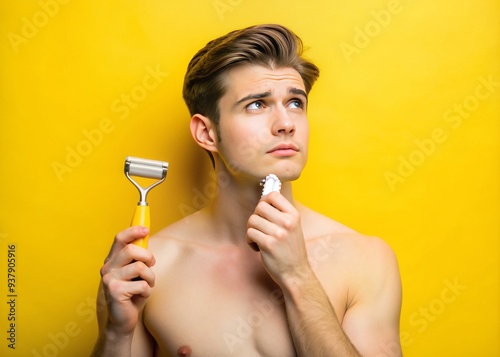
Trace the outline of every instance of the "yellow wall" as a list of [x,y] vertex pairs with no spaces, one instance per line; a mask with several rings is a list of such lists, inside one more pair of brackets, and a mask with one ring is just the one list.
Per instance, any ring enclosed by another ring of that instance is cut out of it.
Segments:
[[[404,290],[401,326],[405,356],[500,356],[499,335],[499,125],[499,4],[496,0],[443,2],[430,0],[320,1],[216,0],[196,1],[94,1],[44,0],[1,2],[0,13],[0,298],[1,356],[87,356],[96,335],[94,298],[100,267],[115,233],[127,226],[138,196],[122,172],[125,156],[132,155],[168,161],[170,165],[167,181],[149,195],[154,231],[202,205],[209,193],[202,175],[210,173],[207,156],[193,145],[187,128],[188,114],[180,95],[184,70],[193,53],[209,40],[233,29],[261,22],[279,22],[295,29],[309,48],[307,55],[322,68],[321,78],[313,90],[310,103],[311,157],[302,179],[294,186],[301,201],[364,233],[380,236],[393,247],[399,258]],[[15,277],[16,350],[7,347],[6,333],[10,328],[7,284],[8,246],[15,245]]]

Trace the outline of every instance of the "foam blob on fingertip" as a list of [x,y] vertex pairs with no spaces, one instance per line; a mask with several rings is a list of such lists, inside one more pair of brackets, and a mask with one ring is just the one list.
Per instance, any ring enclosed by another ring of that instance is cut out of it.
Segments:
[[261,181],[261,186],[263,186],[261,197],[266,195],[272,192],[280,192],[281,188],[281,182],[275,174],[270,174],[266,176],[266,178]]

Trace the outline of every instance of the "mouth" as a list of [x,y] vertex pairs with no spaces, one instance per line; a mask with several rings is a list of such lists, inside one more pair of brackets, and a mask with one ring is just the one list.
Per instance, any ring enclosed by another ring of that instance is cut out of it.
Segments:
[[267,153],[272,154],[278,156],[291,156],[296,154],[299,150],[295,145],[286,143],[283,143],[276,146],[267,152]]

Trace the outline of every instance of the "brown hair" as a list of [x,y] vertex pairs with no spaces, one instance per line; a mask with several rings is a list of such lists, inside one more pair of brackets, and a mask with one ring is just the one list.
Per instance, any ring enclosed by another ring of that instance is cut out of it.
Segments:
[[219,114],[219,101],[225,92],[224,78],[223,74],[230,69],[238,65],[253,64],[269,67],[290,67],[295,69],[301,76],[308,94],[319,75],[319,69],[312,63],[302,58],[303,48],[301,39],[290,30],[280,25],[269,24],[253,26],[239,30],[233,31],[223,36],[211,41],[203,48],[197,52],[190,62],[184,79],[183,96],[191,115],[201,114],[211,119],[218,128]]

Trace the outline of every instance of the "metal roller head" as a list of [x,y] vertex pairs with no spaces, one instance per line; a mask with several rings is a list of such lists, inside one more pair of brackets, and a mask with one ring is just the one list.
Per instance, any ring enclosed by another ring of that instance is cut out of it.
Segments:
[[[126,157],[124,171],[126,176],[136,187],[140,193],[140,205],[147,205],[146,198],[148,191],[165,180],[168,169],[168,163],[163,161],[151,160],[130,156]],[[131,176],[136,176],[154,179],[158,179],[160,180],[145,188],[141,187]]]
[[157,179],[161,179],[165,178],[168,170],[168,163],[160,161],[140,158],[128,156],[125,162],[125,172],[132,176],[138,176],[148,178]]

